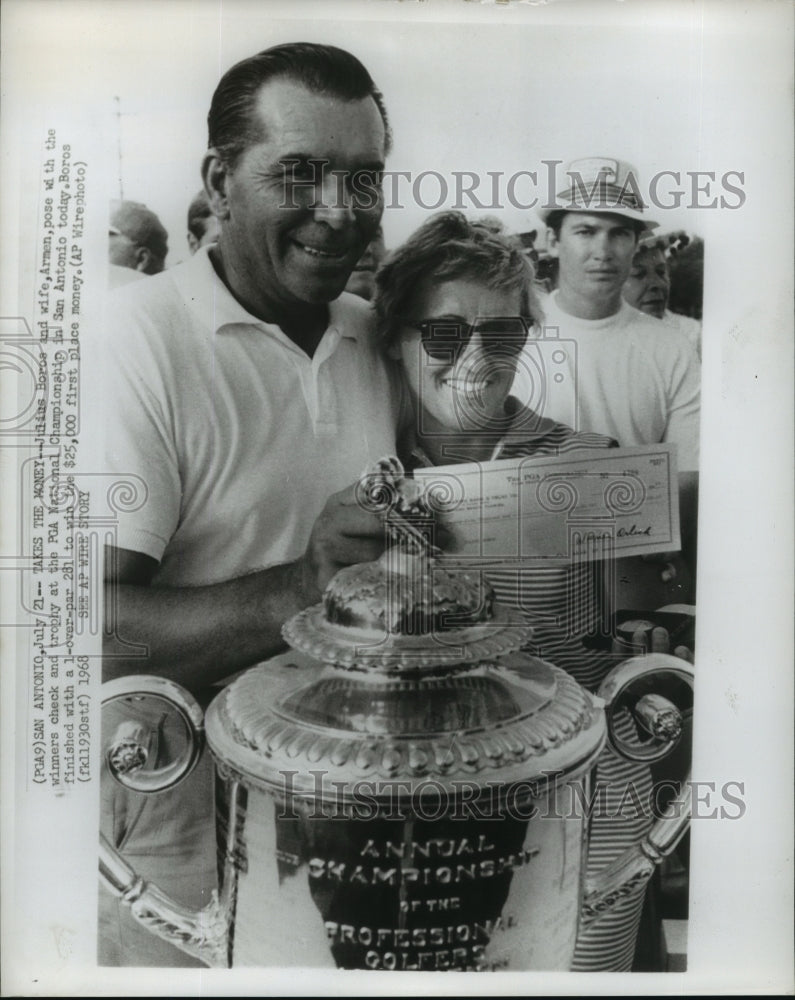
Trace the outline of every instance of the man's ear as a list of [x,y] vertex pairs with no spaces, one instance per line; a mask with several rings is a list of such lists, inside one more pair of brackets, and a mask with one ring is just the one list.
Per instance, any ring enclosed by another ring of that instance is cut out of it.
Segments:
[[546,247],[550,255],[551,256],[556,258],[559,254],[558,247],[558,239],[554,229],[550,227],[547,227],[546,234]]
[[134,257],[136,270],[145,273],[150,273],[150,269],[154,261],[153,255],[147,247],[141,246],[135,247],[135,253]]
[[400,338],[394,337],[387,346],[386,351],[387,355],[390,359],[397,360],[401,360],[401,351],[399,339]]
[[202,162],[201,173],[205,189],[212,212],[220,221],[229,218],[228,190],[229,168],[216,149],[210,147],[205,154]]

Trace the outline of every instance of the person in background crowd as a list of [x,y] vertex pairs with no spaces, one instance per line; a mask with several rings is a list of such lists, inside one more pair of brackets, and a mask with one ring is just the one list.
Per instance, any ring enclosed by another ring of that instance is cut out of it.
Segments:
[[671,276],[671,287],[669,301],[670,308],[677,313],[701,321],[702,313],[704,278],[704,240],[695,237],[669,261]]
[[630,273],[623,287],[623,295],[626,301],[637,309],[649,315],[662,319],[666,311],[670,286],[669,274],[663,244],[657,241],[641,241],[633,258]]
[[345,290],[368,301],[372,299],[374,291],[374,282],[375,274],[383,259],[386,252],[384,241],[383,231],[380,226],[375,237],[370,243],[364,254],[355,267],[347,284]]
[[537,248],[535,244],[539,232],[535,229],[530,231],[519,233],[518,237],[524,249],[525,254],[532,263],[534,271],[534,285],[539,295],[543,297],[553,291],[557,282],[557,260],[549,255],[546,250]]
[[[366,302],[342,293],[356,263],[378,231],[383,209],[380,184],[391,137],[383,98],[364,66],[350,53],[325,44],[289,43],[266,50],[230,68],[216,87],[208,117],[209,147],[201,163],[205,191],[220,228],[218,240],[153,280],[114,292],[112,307],[120,332],[102,369],[103,401],[92,392],[105,432],[104,472],[145,483],[145,499],[119,511],[115,545],[106,549],[108,629],[103,662],[104,679],[144,672],[177,680],[202,699],[212,685],[284,648],[280,627],[289,617],[319,600],[327,582],[340,567],[377,558],[385,547],[382,520],[359,505],[354,484],[371,461],[395,451],[400,398],[376,337],[372,312]],[[189,906],[205,905],[215,884],[212,767],[207,753],[175,793],[144,798],[104,781],[102,828],[107,837],[135,858],[140,873]],[[101,960],[105,964],[187,965],[196,963],[139,927],[119,902],[104,892],[101,907]],[[131,645],[147,655],[130,656]]]
[[217,242],[220,231],[219,222],[212,212],[206,192],[202,189],[198,192],[189,205],[187,217],[187,240],[190,252],[194,254],[200,247]]
[[120,269],[137,272],[139,276],[156,275],[164,270],[168,249],[168,234],[156,214],[141,203],[125,200],[113,200],[110,209],[109,244],[109,260],[111,267],[111,287],[134,280],[134,275],[119,273]]
[[[621,294],[631,269],[639,238],[655,228],[635,192],[640,189],[634,167],[616,159],[596,157],[571,162],[567,169],[571,184],[538,213],[547,226],[547,249],[558,261],[558,286],[543,302],[546,327],[557,329],[560,339],[545,375],[560,380],[555,392],[545,393],[543,415],[569,423],[576,412],[576,429],[606,434],[624,446],[664,443],[676,444],[679,485],[683,562],[679,570],[672,559],[660,576],[653,565],[647,575],[639,560],[622,562],[619,580],[629,580],[629,587],[616,596],[620,600],[641,594],[646,585],[670,584],[654,603],[648,593],[642,594],[646,607],[678,602],[692,604],[696,555],[697,496],[700,410],[700,362],[687,338],[629,305]],[[538,395],[532,377],[537,370],[533,344],[528,342],[528,355],[520,365],[511,393],[524,405]]]
[[623,296],[630,305],[645,313],[661,320],[668,326],[686,336],[700,358],[701,324],[696,320],[672,311],[668,307],[671,284],[669,261],[666,255],[665,242],[661,239],[641,241],[634,256],[630,273],[623,287]]

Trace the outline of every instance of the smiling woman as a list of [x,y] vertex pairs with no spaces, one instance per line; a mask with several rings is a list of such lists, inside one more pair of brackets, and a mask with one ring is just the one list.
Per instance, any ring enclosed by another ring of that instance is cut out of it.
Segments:
[[[414,406],[415,422],[400,444],[405,469],[530,456],[547,456],[615,445],[607,436],[582,433],[514,404],[509,393],[530,327],[542,321],[533,291],[531,266],[520,245],[491,222],[472,223],[457,213],[445,213],[431,219],[391,256],[377,276],[376,309],[389,352],[399,363]],[[582,685],[594,692],[615,662],[610,655],[591,648],[588,635],[596,632],[604,614],[603,563],[575,557],[554,566],[519,554],[509,559],[473,558],[467,568],[483,573],[494,589],[498,601],[521,611],[535,628],[527,650],[568,671]],[[608,750],[599,757],[595,778],[602,797],[593,817],[588,869],[593,873],[642,839],[652,820],[642,809],[616,815],[628,795],[632,802],[646,802],[652,783],[647,766],[625,762]],[[644,896],[641,888],[578,937],[573,967],[577,971],[628,971],[632,962]],[[601,265],[608,271],[629,267],[636,233],[620,219],[604,215],[592,221],[587,216],[571,235],[584,260],[621,257],[622,264]],[[624,712],[618,723],[627,741],[638,739],[634,721]],[[620,292],[623,276],[604,280]]]
[[541,313],[533,291],[533,270],[519,243],[506,238],[494,221],[469,222],[461,213],[451,212],[438,214],[421,227],[410,240],[391,255],[377,276],[376,310],[389,354],[400,362],[417,416],[416,435],[437,464],[441,462],[453,432],[458,461],[484,457],[510,424],[508,396],[529,327],[540,321]]
[[[460,436],[456,446],[466,449],[472,458],[480,457],[493,446],[494,434],[505,430],[510,419],[506,409],[506,402],[515,373],[517,358],[526,337],[526,328],[520,316],[520,289],[495,289],[461,278],[437,284],[429,281],[419,288],[412,301],[413,313],[422,319],[404,321],[404,330],[393,352],[400,360],[416,407],[421,417],[421,436],[435,457],[442,459],[440,451],[449,430],[454,429]],[[509,331],[505,329],[510,321],[513,328]]]

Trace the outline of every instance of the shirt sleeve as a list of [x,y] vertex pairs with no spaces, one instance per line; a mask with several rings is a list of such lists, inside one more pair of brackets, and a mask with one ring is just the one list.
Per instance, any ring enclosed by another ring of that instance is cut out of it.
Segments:
[[699,463],[700,399],[701,366],[695,351],[691,346],[683,343],[678,351],[672,370],[668,402],[668,414],[663,439],[663,443],[672,443],[677,445],[677,459],[679,471],[697,471]]
[[[116,546],[148,555],[159,562],[178,524],[180,511],[181,485],[178,457],[166,383],[168,368],[163,345],[147,335],[146,321],[130,316],[118,322],[103,344],[104,406],[98,417],[103,421],[103,471],[116,481],[118,502],[114,506]],[[121,488],[126,483],[136,483],[136,489],[127,493]]]

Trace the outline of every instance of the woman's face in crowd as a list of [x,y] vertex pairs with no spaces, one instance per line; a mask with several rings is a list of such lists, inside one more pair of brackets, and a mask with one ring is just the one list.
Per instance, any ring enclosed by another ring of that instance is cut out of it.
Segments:
[[[402,329],[393,352],[401,361],[416,406],[418,433],[492,431],[505,419],[505,403],[514,377],[520,346],[509,338],[497,345],[486,345],[476,328],[456,358],[453,350],[435,352],[443,357],[432,358],[422,346],[422,332],[406,324]],[[512,291],[492,289],[472,279],[463,278],[439,282],[428,279],[420,285],[406,312],[406,319],[415,325],[429,320],[444,321],[439,327],[447,333],[454,323],[472,324],[487,317],[518,317],[521,313],[521,294],[519,288]]]
[[670,287],[667,264],[662,250],[643,250],[635,254],[630,274],[623,287],[623,295],[630,305],[650,315],[662,318],[666,309]]

